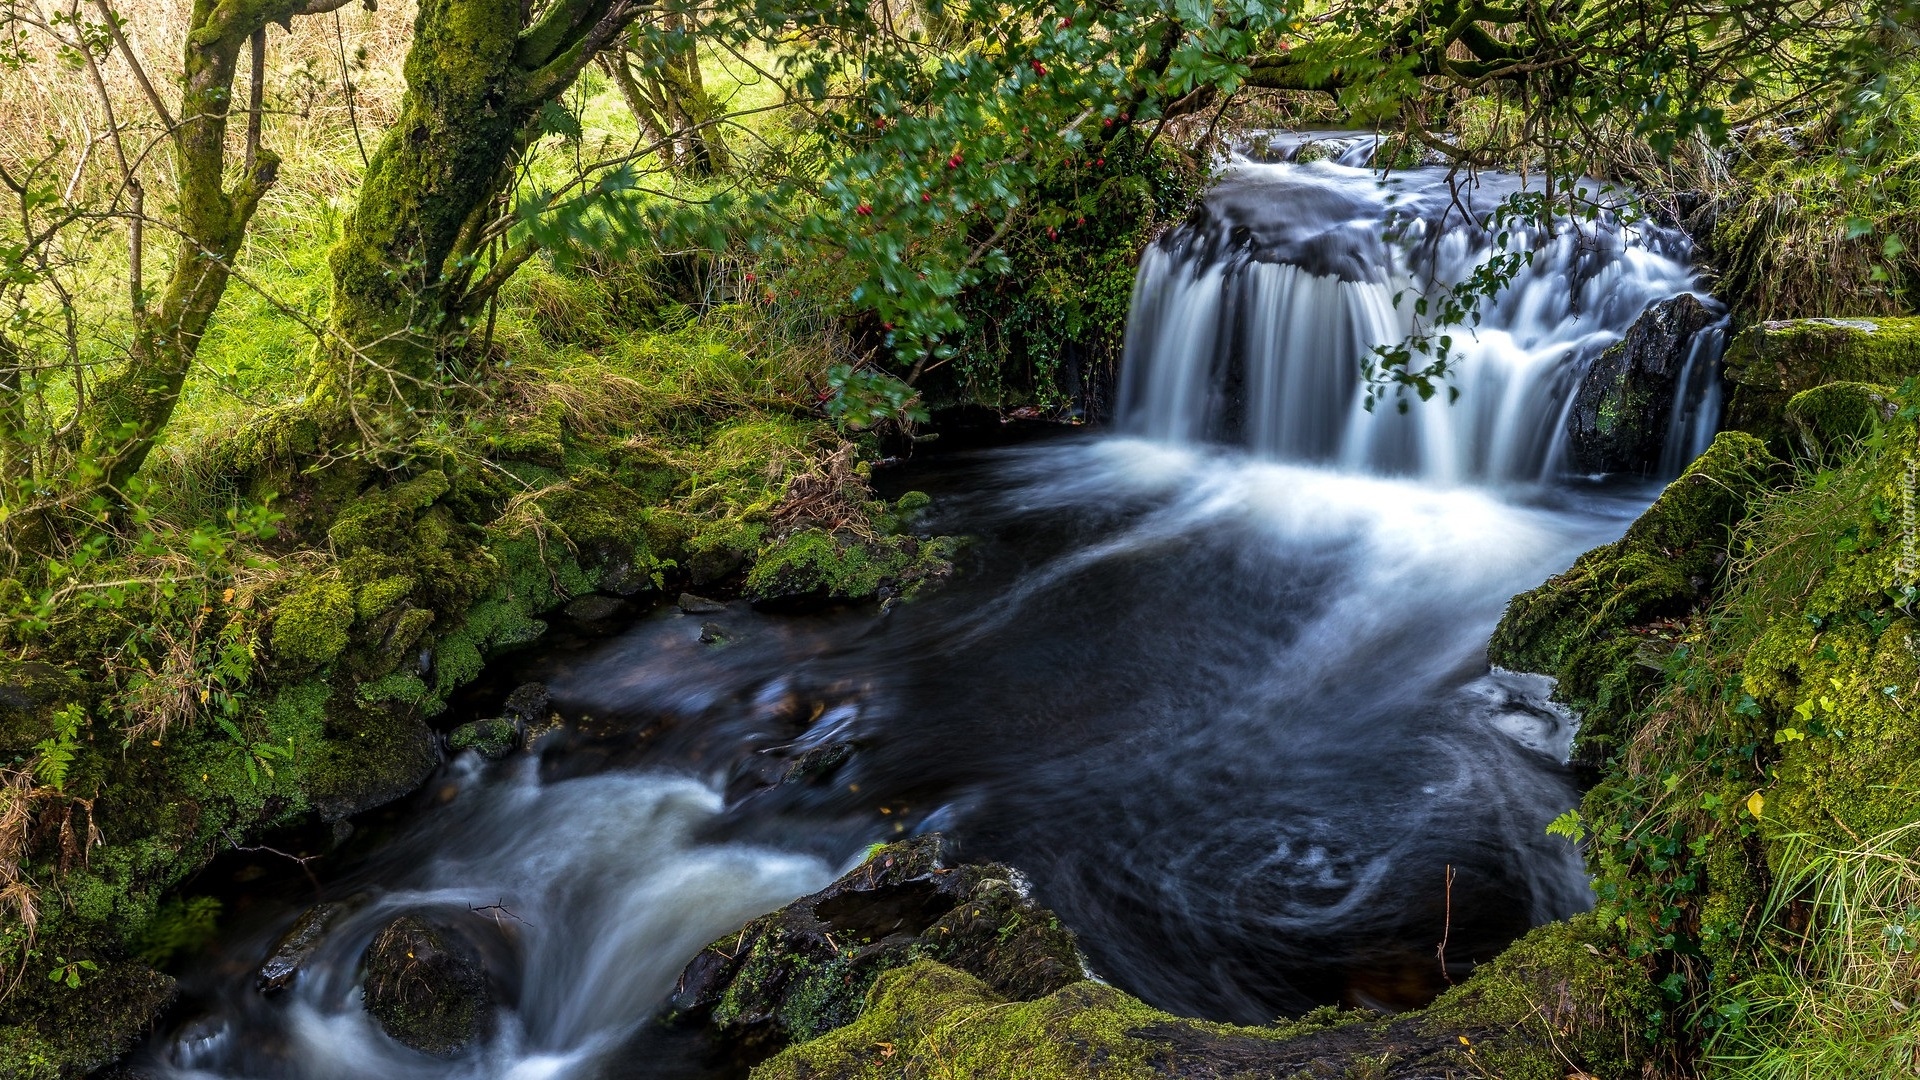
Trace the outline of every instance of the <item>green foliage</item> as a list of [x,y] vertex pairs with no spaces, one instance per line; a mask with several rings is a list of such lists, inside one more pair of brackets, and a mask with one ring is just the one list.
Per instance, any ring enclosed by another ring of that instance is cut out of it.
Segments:
[[829,369],[827,380],[833,395],[826,404],[827,413],[843,424],[856,430],[870,428],[884,421],[899,424],[924,423],[930,418],[926,410],[917,400],[917,393],[904,382],[884,372],[841,364]]

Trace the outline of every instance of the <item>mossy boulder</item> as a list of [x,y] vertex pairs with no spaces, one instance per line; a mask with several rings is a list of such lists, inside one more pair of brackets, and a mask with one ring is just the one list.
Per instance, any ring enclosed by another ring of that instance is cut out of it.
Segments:
[[1072,936],[1051,913],[1032,901],[1018,872],[997,864],[956,864],[943,837],[932,835],[880,848],[865,863],[825,889],[751,923],[738,934],[708,947],[687,966],[672,1003],[680,1023],[701,1024],[725,1043],[763,1053],[854,1021],[864,1006],[867,990],[883,971],[931,958],[971,973],[1007,999],[1026,1000],[1042,996],[1080,978],[1083,969]]
[[1443,1077],[1495,1076],[1507,1080],[1563,1080],[1570,1075],[1635,1076],[1645,1055],[1634,1010],[1656,992],[1639,966],[1617,960],[1590,917],[1537,929],[1510,952],[1426,1010],[1391,1017],[1327,1009],[1268,1027],[1237,1027],[1178,1018],[1152,1008],[1111,986],[1079,980],[1034,1000],[1011,999],[977,977],[928,960],[884,973],[876,980],[859,1021],[781,1053],[754,1071],[755,1080],[897,1080],[939,1077],[979,1080],[1198,1077],[1343,1077],[1373,1080],[1432,1080]]
[[1739,432],[1722,432],[1704,454],[1670,485],[1619,541],[1583,554],[1570,570],[1512,599],[1489,644],[1489,659],[1500,667],[1552,675],[1559,681],[1556,693],[1584,714],[1575,756],[1593,762],[1624,733],[1618,729],[1637,692],[1649,685],[1658,665],[1651,666],[1649,624],[1687,614],[1719,581],[1733,529],[1759,495],[1781,479],[1784,467],[1758,438]]
[[1674,402],[1675,390],[1696,335],[1717,320],[1719,314],[1690,293],[1649,305],[1623,337],[1592,362],[1575,394],[1568,422],[1570,464],[1579,471],[1594,473],[1648,473],[1659,463]]
[[520,735],[519,726],[511,719],[500,717],[472,721],[455,728],[448,736],[448,749],[457,752],[471,750],[490,760],[497,760],[505,757],[517,747]]
[[1784,418],[1794,434],[1798,449],[1812,459],[1835,459],[1882,425],[1892,420],[1898,409],[1893,389],[1882,385],[1849,381],[1823,384],[1795,394],[1784,407]]
[[1748,431],[1781,446],[1793,433],[1785,408],[1795,395],[1826,383],[1849,382],[1897,386],[1920,372],[1920,318],[1821,318],[1763,322],[1737,335],[1725,357],[1725,375],[1734,388],[1727,414],[1727,426]]
[[316,665],[329,663],[345,650],[349,641],[349,631],[356,617],[355,595],[351,587],[338,579],[322,578],[307,583],[281,601],[276,607],[271,637],[273,651],[277,658],[295,664]]
[[454,1056],[485,1034],[492,1020],[492,1000],[487,976],[474,946],[453,930],[434,925],[415,915],[403,915],[386,925],[370,942],[364,960],[366,975],[363,1000],[365,1008],[396,1041],[427,1054]]
[[[46,1078],[90,1075],[129,1051],[149,1027],[151,1019],[175,999],[176,981],[141,962],[105,960],[82,972],[78,987],[46,978],[56,958],[75,963],[86,957],[44,940],[30,975],[40,984],[30,1003],[13,1003],[0,1014],[0,1075],[21,1078]],[[50,947],[64,949],[57,955]]]

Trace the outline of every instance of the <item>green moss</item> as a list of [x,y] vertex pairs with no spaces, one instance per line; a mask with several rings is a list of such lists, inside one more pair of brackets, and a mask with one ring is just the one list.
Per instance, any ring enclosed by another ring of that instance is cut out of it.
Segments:
[[1640,629],[1655,620],[1685,615],[1720,580],[1728,554],[1731,533],[1753,503],[1778,478],[1780,466],[1760,440],[1744,433],[1724,431],[1683,475],[1671,483],[1619,541],[1583,554],[1569,571],[1512,600],[1488,647],[1491,660],[1500,667],[1551,674],[1559,680],[1557,694],[1583,713],[1578,752],[1591,761],[1624,735],[1622,725],[1637,696],[1657,675],[1658,644]]
[[1896,410],[1893,401],[1894,390],[1885,386],[1851,381],[1822,384],[1800,392],[1790,398],[1783,410],[1784,421],[1794,431],[1800,449],[1811,458],[1835,458],[1849,450],[1883,424],[1891,420]]
[[869,597],[882,588],[897,588],[902,595],[910,595],[925,581],[951,572],[952,545],[946,541],[922,542],[910,536],[891,536],[870,540],[832,533],[817,528],[798,531],[762,549],[745,583],[749,594],[765,599],[810,596],[840,599]]
[[1536,928],[1421,1013],[1421,1022],[1434,1032],[1494,1030],[1502,1034],[1496,1039],[1477,1039],[1470,1058],[1478,1073],[1508,1080],[1565,1080],[1571,1064],[1586,1074],[1605,1077],[1635,1075],[1650,1056],[1644,1017],[1664,1004],[1644,962],[1628,960],[1618,939],[1590,913]]
[[1920,319],[1877,318],[1873,319],[1808,319],[1762,323],[1741,333],[1728,348],[1725,361],[1726,376],[1735,388],[1728,409],[1728,424],[1778,443],[1792,433],[1784,411],[1792,396],[1826,383],[1849,382],[1897,386],[1920,372]]
[[448,737],[448,747],[456,753],[470,749],[489,759],[497,759],[505,756],[514,749],[518,740],[518,731],[513,722],[503,717],[471,721],[453,730]]
[[348,645],[348,632],[355,618],[354,593],[348,585],[336,579],[319,579],[309,583],[276,605],[271,639],[274,652],[280,658],[297,663],[324,664],[336,658]]
[[360,619],[370,621],[388,612],[411,593],[416,583],[412,576],[402,574],[370,581],[360,586],[356,594],[356,610]]

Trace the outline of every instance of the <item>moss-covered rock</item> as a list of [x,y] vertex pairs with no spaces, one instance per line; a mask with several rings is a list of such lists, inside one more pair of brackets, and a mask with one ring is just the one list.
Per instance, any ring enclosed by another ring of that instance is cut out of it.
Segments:
[[1756,434],[1780,446],[1792,433],[1784,411],[1792,396],[1828,382],[1853,382],[1897,386],[1920,372],[1920,318],[1827,319],[1823,318],[1765,322],[1745,330],[1730,344],[1725,359],[1726,378],[1735,386],[1726,415],[1728,426]]
[[281,601],[276,608],[271,638],[274,652],[280,659],[298,664],[324,664],[333,660],[347,647],[349,630],[357,616],[353,588],[338,580],[324,578],[312,581]]
[[1048,1080],[1052,1078],[1269,1077],[1340,1077],[1399,1080],[1486,1076],[1510,1080],[1562,1080],[1570,1075],[1633,1076],[1646,1056],[1636,1008],[1655,992],[1639,966],[1614,959],[1591,917],[1536,930],[1510,953],[1426,1010],[1395,1017],[1324,1010],[1265,1028],[1235,1027],[1171,1017],[1105,984],[1079,980],[1034,1000],[1009,999],[975,976],[927,960],[880,975],[858,1022],[787,1050],[753,1071],[754,1080],[901,1080],[938,1076],[958,1080]]
[[412,915],[402,915],[383,928],[369,944],[364,960],[366,975],[363,1000],[365,1008],[396,1041],[425,1053],[443,1056],[455,1055],[481,1037],[490,1025],[492,1003],[488,980],[476,950],[457,933]]
[[851,1022],[862,1010],[867,990],[881,972],[923,959],[938,960],[984,979],[995,992],[1018,1001],[1039,997],[1081,977],[1082,966],[1071,935],[1050,912],[1033,903],[1018,872],[996,864],[954,864],[942,837],[931,835],[877,849],[864,864],[825,889],[750,924],[738,934],[704,950],[685,970],[673,1003],[680,1022],[701,1024],[729,1045],[763,1053]]
[[1798,449],[1812,459],[1835,459],[1880,426],[1892,420],[1897,410],[1893,389],[1885,386],[1856,382],[1833,382],[1814,387],[1794,395],[1785,405],[1783,417],[1795,435]]
[[519,727],[510,719],[501,717],[471,721],[456,728],[448,736],[448,748],[456,752],[471,750],[490,760],[497,760],[510,754],[517,746],[520,734]]
[[1783,467],[1758,438],[1739,432],[1722,432],[1705,453],[1671,484],[1620,540],[1582,555],[1570,570],[1512,599],[1488,646],[1491,661],[1503,667],[1552,675],[1559,680],[1557,694],[1584,714],[1575,755],[1594,762],[1625,733],[1619,730],[1637,692],[1650,685],[1658,666],[1646,628],[1655,621],[1685,615],[1718,581],[1726,561],[1732,528],[1744,518],[1755,499],[1781,478]]

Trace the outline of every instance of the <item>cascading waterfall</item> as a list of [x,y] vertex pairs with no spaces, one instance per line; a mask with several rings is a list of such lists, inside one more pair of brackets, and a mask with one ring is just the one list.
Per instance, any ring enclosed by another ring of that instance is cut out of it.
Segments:
[[[1125,353],[1121,434],[1043,441],[914,475],[939,508],[926,532],[976,538],[953,582],[884,616],[662,610],[592,649],[535,663],[563,719],[525,754],[494,765],[457,757],[416,801],[405,827],[335,868],[318,898],[299,881],[281,901],[258,896],[212,952],[181,972],[184,1005],[135,1065],[169,1080],[590,1080],[737,1077],[655,1020],[680,968],[702,944],[826,881],[875,841],[940,829],[972,855],[1017,865],[1081,941],[1093,971],[1162,1009],[1252,1024],[1332,1002],[1397,1009],[1428,1000],[1533,925],[1592,903],[1576,849],[1544,828],[1579,798],[1567,761],[1575,719],[1549,700],[1550,679],[1487,669],[1485,643],[1507,600],[1619,535],[1655,492],[1637,478],[1559,483],[1569,405],[1590,364],[1652,303],[1695,289],[1678,234],[1605,221],[1491,236],[1474,222],[1518,182],[1495,176],[1456,190],[1439,168],[1380,178],[1364,169],[1372,144],[1348,139],[1311,164],[1239,162],[1209,199],[1205,216],[1156,243],[1142,262]],[[483,1039],[446,1059],[401,1047],[361,1007],[361,958],[384,922],[417,912],[485,942],[495,1017]],[[1366,410],[1361,361],[1413,327],[1413,305],[1503,251],[1535,252],[1518,281],[1486,302],[1477,328],[1454,330],[1457,400]],[[1718,420],[1721,326],[1711,326],[1675,360],[1670,420],[1657,468],[1671,476],[1710,441]],[[338,910],[286,989],[264,993],[254,974],[316,898]],[[803,756],[828,765],[796,782],[786,770]]]
[[[1434,166],[1386,175],[1345,163],[1371,154],[1371,141],[1354,140],[1334,157],[1305,164],[1240,159],[1210,197],[1202,219],[1170,232],[1143,256],[1123,362],[1120,426],[1153,439],[1236,443],[1266,457],[1333,464],[1352,471],[1418,476],[1443,482],[1545,480],[1562,466],[1567,408],[1592,359],[1623,336],[1647,305],[1696,289],[1684,235],[1646,221],[1624,224],[1610,213],[1552,228],[1486,226],[1490,214],[1521,185],[1511,176],[1460,177]],[[1420,328],[1450,338],[1450,388],[1430,400],[1378,398],[1370,411],[1362,367],[1377,349],[1396,345]],[[1709,437],[1718,417],[1718,333],[1696,335],[1674,411],[1676,442],[1661,467],[1671,476],[1702,431]],[[1513,280],[1481,305],[1476,325],[1435,329],[1425,322],[1447,292],[1499,256],[1527,259]]]

